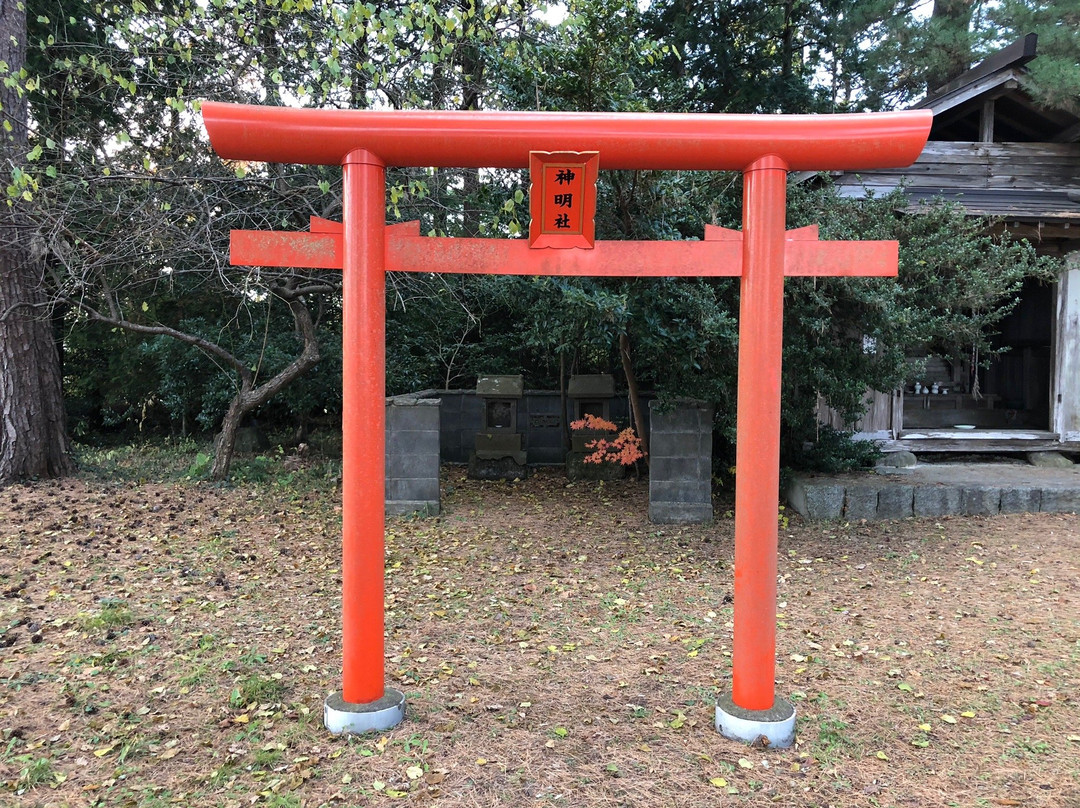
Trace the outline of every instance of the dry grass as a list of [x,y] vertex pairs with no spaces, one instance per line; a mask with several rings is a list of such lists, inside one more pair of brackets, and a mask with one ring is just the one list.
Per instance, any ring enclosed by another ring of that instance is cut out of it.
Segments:
[[0,497],[0,804],[35,806],[290,806],[410,804],[441,805],[695,806],[775,803],[796,806],[1080,806],[1080,607],[1078,601],[1080,518],[1056,514],[832,526],[793,521],[781,530],[777,689],[797,702],[799,741],[791,751],[753,750],[725,740],[713,730],[713,699],[730,679],[732,521],[725,517],[712,526],[662,527],[647,523],[645,482],[569,484],[550,471],[518,485],[468,482],[455,468],[446,473],[443,516],[429,519],[387,522],[387,680],[408,694],[408,720],[383,736],[336,738],[321,728],[321,704],[339,676],[339,492],[262,483],[237,488],[80,480],[10,487]]

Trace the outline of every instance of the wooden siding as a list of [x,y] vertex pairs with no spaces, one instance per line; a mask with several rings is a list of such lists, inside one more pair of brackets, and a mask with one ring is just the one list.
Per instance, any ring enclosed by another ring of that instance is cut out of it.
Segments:
[[867,189],[880,193],[890,191],[904,184],[908,195],[913,202],[937,196],[958,200],[971,214],[1032,219],[1080,222],[1080,144],[1044,143],[1003,143],[929,142],[915,164],[907,168],[837,174],[837,186],[842,195],[862,197]]
[[902,405],[901,394],[899,390],[891,392],[868,391],[865,399],[867,408],[865,414],[853,424],[845,422],[838,412],[829,406],[824,398],[819,397],[817,407],[817,416],[819,423],[831,426],[840,431],[854,431],[856,436],[865,439],[884,440],[896,437],[897,416]]

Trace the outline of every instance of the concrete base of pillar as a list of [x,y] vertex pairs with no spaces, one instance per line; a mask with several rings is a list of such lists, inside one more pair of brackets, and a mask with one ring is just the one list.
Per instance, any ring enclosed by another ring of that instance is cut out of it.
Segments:
[[775,699],[773,707],[769,710],[748,710],[735,705],[729,694],[723,694],[717,699],[716,712],[716,730],[727,738],[750,744],[763,744],[762,738],[768,741],[767,746],[771,748],[789,748],[795,743],[795,725],[796,711],[791,703],[779,697]]
[[334,734],[348,733],[359,734],[371,731],[383,731],[394,727],[405,718],[405,697],[402,692],[387,687],[382,698],[374,702],[363,704],[356,704],[345,702],[341,694],[337,692],[327,697],[324,706],[324,726]]

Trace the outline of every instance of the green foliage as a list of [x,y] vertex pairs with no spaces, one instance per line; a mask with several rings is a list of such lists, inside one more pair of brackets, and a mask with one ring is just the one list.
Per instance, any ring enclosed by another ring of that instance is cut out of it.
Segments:
[[[555,25],[527,0],[422,4],[263,3],[258,0],[132,3],[32,0],[29,67],[23,85],[34,111],[28,161],[13,189],[30,194],[57,299],[68,303],[64,315],[65,383],[76,433],[187,434],[214,429],[238,394],[288,368],[301,348],[294,302],[300,300],[317,328],[321,362],[255,413],[263,424],[305,430],[310,423],[335,423],[340,413],[340,273],[227,266],[228,229],[305,229],[310,216],[341,216],[339,169],[224,162],[208,151],[197,115],[198,99],[402,109],[538,109],[611,111],[799,112],[891,107],[915,99],[938,76],[1028,30],[1039,30],[1044,57],[1031,64],[1042,98],[1064,102],[1076,97],[1077,3],[938,3],[929,17],[892,0],[724,4],[662,0],[643,7],[631,0],[571,0]],[[718,433],[730,448],[734,435],[738,294],[736,281],[432,276],[411,273],[388,278],[387,387],[390,394],[429,387],[470,387],[479,373],[524,372],[530,386],[551,388],[570,372],[622,372],[617,342],[627,336],[639,385],[664,397],[693,396],[716,404]],[[848,419],[860,414],[866,388],[889,389],[902,379],[909,355],[930,350],[946,356],[993,351],[990,337],[1025,279],[1049,280],[1054,269],[1025,246],[987,237],[982,224],[942,205],[900,216],[897,196],[856,203],[801,189],[792,193],[790,227],[821,221],[823,238],[898,238],[901,242],[901,279],[788,279],[785,304],[784,447],[790,457],[815,433],[814,406],[819,393]],[[603,239],[697,239],[705,221],[739,227],[740,179],[717,172],[603,171],[598,188],[597,234]],[[522,171],[390,170],[388,219],[419,219],[424,233],[518,237],[526,227],[527,176]],[[207,455],[190,446],[177,473],[202,476]],[[238,472],[267,480],[276,473],[254,460]]]
[[193,460],[200,447],[193,439],[167,438],[165,439],[141,440],[137,443],[97,446],[76,443],[75,450],[77,466],[82,472],[100,479],[134,482],[147,481],[179,480],[192,475]]
[[286,691],[286,687],[280,680],[262,676],[258,674],[251,674],[243,679],[232,691],[230,695],[230,706],[234,708],[242,708],[252,703],[259,704],[276,702]]
[[106,601],[97,614],[87,616],[83,622],[84,627],[90,629],[107,629],[123,627],[134,623],[134,618],[127,604],[122,601]]
[[647,30],[669,49],[664,64],[678,80],[664,82],[659,89],[664,109],[731,113],[754,112],[800,112],[824,110],[828,102],[824,93],[813,85],[819,62],[805,55],[817,56],[817,48],[823,37],[822,27],[836,18],[822,14],[824,4],[808,2],[780,3],[753,0],[737,3],[691,2],[660,2],[649,5]]
[[195,479],[205,477],[208,473],[214,457],[204,452],[198,452],[194,460],[188,470],[188,476]]
[[1056,0],[1052,3],[1029,0],[1006,0],[987,6],[986,26],[996,33],[997,42],[1009,39],[1018,39],[1028,33],[1036,33],[1038,37],[1038,58],[1028,64],[1033,92],[1036,98],[1045,105],[1067,108],[1075,114],[1080,113],[1080,7],[1078,0]]
[[872,441],[854,439],[851,433],[838,430],[823,424],[810,447],[794,453],[787,458],[790,465],[804,470],[831,473],[850,471],[872,467],[881,454],[878,444]]
[[51,759],[47,757],[38,757],[27,760],[20,770],[17,783],[20,789],[32,789],[40,785],[53,783],[55,779],[55,770]]
[[854,201],[840,198],[828,187],[818,190],[799,189],[792,194],[788,226],[796,227],[820,220],[822,239],[897,239],[900,243],[898,279],[788,278],[785,289],[784,405],[783,418],[785,452],[794,453],[817,433],[814,413],[818,394],[851,423],[863,413],[866,389],[891,390],[903,382],[908,371],[907,358],[928,352],[955,358],[970,356],[974,346],[984,358],[995,354],[992,338],[998,324],[1017,305],[1017,295],[1026,277],[1049,283],[1055,278],[1059,263],[1037,255],[1031,244],[988,233],[983,222],[964,216],[958,205],[923,204],[915,215],[901,212],[907,204],[900,193]]

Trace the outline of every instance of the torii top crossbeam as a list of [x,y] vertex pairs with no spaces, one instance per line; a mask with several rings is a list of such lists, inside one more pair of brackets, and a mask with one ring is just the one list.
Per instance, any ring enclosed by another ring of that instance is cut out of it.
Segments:
[[[233,263],[336,268],[344,271],[343,386],[343,689],[326,700],[324,722],[334,732],[389,728],[404,716],[404,697],[383,683],[385,272],[392,269],[431,272],[513,272],[641,277],[648,275],[739,276],[740,312],[736,468],[733,683],[730,704],[716,706],[718,727],[727,735],[753,741],[761,733],[780,746],[794,741],[794,710],[774,694],[777,515],[784,276],[793,275],[896,275],[897,242],[818,242],[815,228],[785,232],[786,175],[789,170],[855,170],[909,165],[918,157],[929,132],[932,115],[927,111],[826,116],[361,111],[272,108],[205,102],[201,109],[213,146],[223,158],[343,166],[343,223],[315,221],[309,234],[233,233]],[[386,226],[385,166],[525,168],[539,152],[596,156],[602,168],[656,170],[738,170],[744,173],[743,231],[707,230],[702,242],[563,242],[486,239],[421,238],[417,225]]]
[[765,153],[781,158],[789,170],[852,170],[909,165],[919,156],[925,142],[932,114],[926,111],[829,115],[729,115],[707,114],[380,111],[301,109],[204,102],[201,111],[214,148],[225,159],[340,166],[353,149],[366,149],[389,166],[527,168],[530,150],[578,152],[599,151],[604,169],[705,170],[743,170]]

